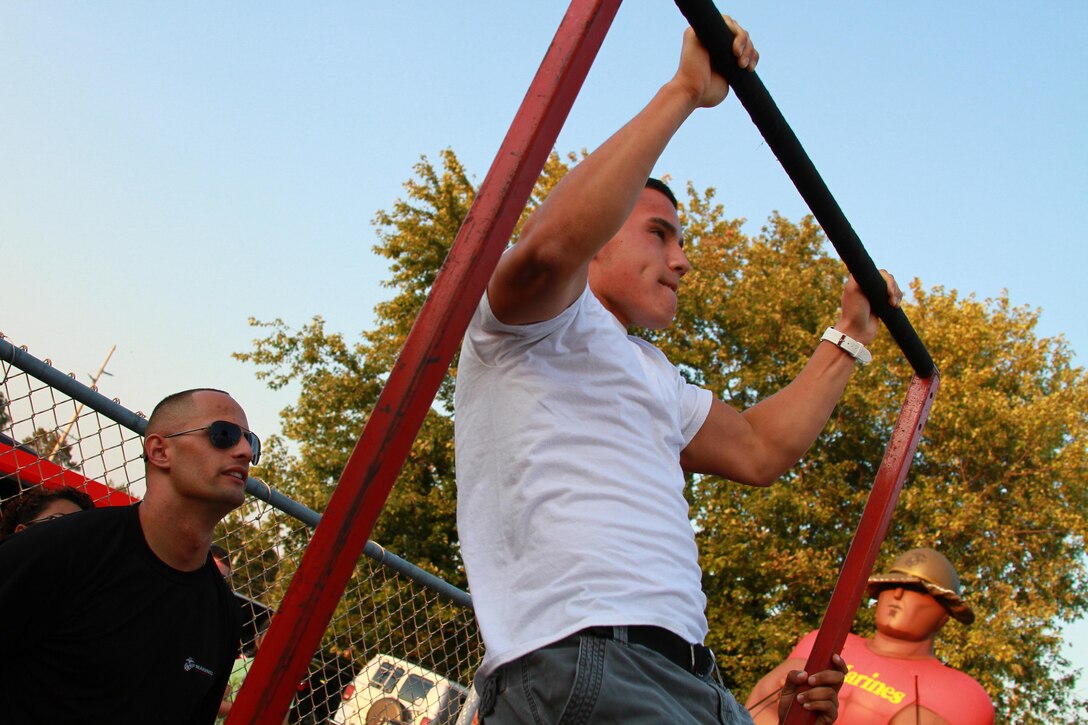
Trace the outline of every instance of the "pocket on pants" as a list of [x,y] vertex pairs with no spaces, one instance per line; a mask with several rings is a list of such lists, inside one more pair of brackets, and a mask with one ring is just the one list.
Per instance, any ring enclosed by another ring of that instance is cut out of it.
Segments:
[[608,642],[604,639],[583,634],[579,639],[579,649],[573,684],[557,725],[582,725],[589,722],[600,694],[603,680],[606,649]]
[[600,694],[603,682],[606,641],[599,638],[584,636],[574,636],[530,653],[502,667],[493,717],[487,717],[487,725],[504,725],[508,723],[532,723],[536,725],[582,725],[590,722]]

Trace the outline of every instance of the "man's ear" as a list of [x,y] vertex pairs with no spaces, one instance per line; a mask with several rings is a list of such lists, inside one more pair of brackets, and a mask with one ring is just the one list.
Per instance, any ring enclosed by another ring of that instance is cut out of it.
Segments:
[[164,468],[168,467],[169,461],[168,447],[163,436],[153,433],[146,436],[144,442],[144,457],[147,462],[157,467]]

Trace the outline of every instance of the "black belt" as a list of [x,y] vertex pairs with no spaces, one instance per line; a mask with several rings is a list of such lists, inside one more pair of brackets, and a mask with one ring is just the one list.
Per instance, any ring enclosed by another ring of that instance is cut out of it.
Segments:
[[[627,626],[627,642],[652,649],[686,671],[701,677],[708,675],[713,671],[715,660],[713,652],[703,645],[688,643],[681,637],[666,629],[654,626]],[[614,627],[606,626],[598,626],[585,629],[578,633],[613,640],[618,639]]]

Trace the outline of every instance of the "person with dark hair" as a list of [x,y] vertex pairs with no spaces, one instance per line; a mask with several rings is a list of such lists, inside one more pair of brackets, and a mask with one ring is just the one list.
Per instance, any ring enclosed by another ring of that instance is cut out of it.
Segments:
[[26,490],[6,501],[0,511],[0,540],[34,525],[56,519],[66,515],[95,508],[89,495],[80,490],[66,486],[50,489],[38,486]]
[[[748,485],[767,486],[798,462],[822,430],[857,364],[872,358],[865,346],[877,333],[879,322],[854,279],[846,282],[839,321],[814,341],[815,351],[800,374],[780,392],[741,412],[687,381],[656,347],[628,333],[633,328],[660,330],[673,323],[681,282],[689,269],[675,196],[649,175],[673,135],[697,108],[719,105],[729,91],[725,79],[712,70],[708,54],[689,28],[684,37],[679,68],[642,111],[566,175],[528,219],[517,242],[501,258],[464,337],[457,374],[455,427],[459,534],[473,602],[487,652],[475,682],[481,694],[480,720],[488,724],[518,722],[747,722],[749,716],[720,681],[713,655],[703,644],[708,630],[696,543],[685,493],[685,472],[715,474]],[[832,669],[817,673],[793,672],[783,691],[826,724],[834,719],[845,667],[840,657]],[[732,50],[740,68],[752,70],[759,59],[747,32],[726,18],[736,35]],[[887,273],[889,303],[897,307],[903,294]],[[814,689],[795,693],[802,682]]]
[[218,544],[212,544],[210,548],[210,553],[217,568],[228,585],[232,587],[231,577],[232,567],[230,556],[227,550],[222,546]]
[[[950,618],[970,626],[976,615],[963,598],[959,577],[949,560],[932,548],[915,548],[897,557],[887,572],[868,578],[868,597],[876,599],[876,631],[870,639],[849,633],[842,652],[850,668],[840,695],[839,722],[848,725],[891,724],[966,725],[993,725],[995,709],[987,693],[974,678],[942,663],[934,654],[934,639]],[[812,631],[800,641],[786,660],[767,675],[751,691],[746,705],[758,723],[776,723],[773,704],[782,680],[791,669],[804,666],[818,633]]]
[[144,438],[146,493],[142,501],[132,506],[101,508],[21,532],[0,543],[0,636],[7,654],[0,662],[0,692],[5,722],[213,723],[239,646],[242,612],[210,555],[213,532],[222,517],[243,503],[249,467],[258,463],[261,442],[249,429],[244,411],[226,392],[199,388],[171,395],[154,407]]

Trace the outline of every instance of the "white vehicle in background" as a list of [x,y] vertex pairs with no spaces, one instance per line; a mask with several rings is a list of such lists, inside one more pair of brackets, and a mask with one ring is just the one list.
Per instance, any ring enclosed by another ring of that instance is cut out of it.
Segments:
[[431,671],[407,661],[387,655],[378,655],[371,660],[343,693],[343,702],[331,721],[335,725],[453,725],[468,693],[466,688]]

